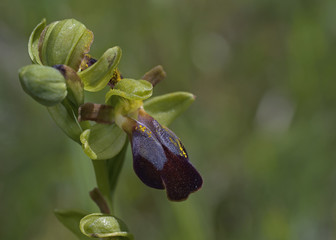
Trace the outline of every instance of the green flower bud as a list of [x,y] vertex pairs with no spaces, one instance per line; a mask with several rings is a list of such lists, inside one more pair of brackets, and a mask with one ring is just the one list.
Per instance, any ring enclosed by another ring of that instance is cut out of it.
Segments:
[[89,30],[81,23],[76,20],[72,19],[66,19],[68,20],[57,21],[52,23],[45,27],[40,37],[39,44],[39,56],[41,61],[43,65],[53,66],[63,64],[71,67],[76,71],[78,71],[82,60],[85,54],[89,52],[93,39],[93,33]]
[[111,240],[123,239],[128,240],[133,240],[133,235],[129,233],[126,224],[121,220],[111,215],[96,213],[85,216],[85,217],[81,219],[80,224],[80,229],[83,234],[92,238],[107,238]]
[[19,71],[19,76],[20,82],[24,91],[38,102],[46,106],[52,106],[57,104],[61,102],[65,98],[67,94],[67,90],[66,81],[62,74],[57,70],[51,67],[44,66],[38,65],[27,65],[29,66],[22,67]]

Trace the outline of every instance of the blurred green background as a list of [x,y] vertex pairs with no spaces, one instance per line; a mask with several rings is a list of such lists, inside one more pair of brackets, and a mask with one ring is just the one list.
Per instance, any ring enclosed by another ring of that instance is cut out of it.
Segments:
[[[66,18],[76,18],[94,32],[96,38],[90,52],[98,58],[108,47],[119,45],[124,50],[120,68],[123,75],[138,78],[156,64],[163,65],[169,77],[155,87],[155,95],[179,90],[193,92],[198,98],[185,115],[177,119],[170,127],[180,137],[187,148],[191,160],[204,177],[204,188],[182,203],[171,203],[166,199],[165,192],[148,188],[134,175],[130,153],[125,164],[117,191],[116,214],[126,222],[137,239],[155,240],[190,239],[194,240],[215,239],[243,240],[248,239],[268,240],[295,239],[336,239],[336,52],[336,1],[332,0],[249,0],[98,0],[94,1],[64,0],[52,1],[0,0],[0,31],[0,151],[1,155],[0,180],[0,239],[53,240],[59,239],[74,240],[74,236],[57,221],[52,210],[56,208],[79,208],[97,212],[87,194],[95,185],[91,162],[82,152],[80,147],[66,137],[53,122],[45,109],[24,93],[19,83],[17,69],[30,63],[27,51],[28,36],[35,26],[44,16],[49,22]],[[103,100],[103,95],[92,97]]]

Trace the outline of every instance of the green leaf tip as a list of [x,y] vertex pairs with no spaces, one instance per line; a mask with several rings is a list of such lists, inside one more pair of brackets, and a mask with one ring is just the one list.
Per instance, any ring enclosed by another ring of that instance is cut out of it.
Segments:
[[32,62],[36,64],[42,64],[39,56],[38,47],[40,36],[43,30],[46,26],[46,19],[42,19],[42,20],[34,29],[31,34],[29,38],[28,45],[28,52]]
[[129,240],[133,240],[133,235],[129,233],[126,225],[123,221],[118,218],[111,215],[104,214],[98,213],[94,213],[88,215],[81,219],[80,224],[80,229],[82,233],[89,237],[94,238],[106,238],[112,240],[122,239]]
[[194,102],[195,98],[193,94],[186,92],[175,92],[151,98],[144,102],[144,108],[148,114],[154,117],[157,121],[163,125],[167,126],[176,118],[182,113]]
[[60,209],[56,209],[55,208],[54,213],[58,220],[68,229],[72,232],[81,240],[87,240],[92,239],[82,234],[82,233],[79,227],[80,221],[81,219],[87,215],[87,213],[82,211],[77,210],[73,210],[67,209],[69,210]]
[[47,106],[52,106],[57,104],[61,102],[67,95],[67,88],[65,79],[61,73],[57,70],[51,67],[38,65],[34,65],[23,66],[19,71],[19,77],[21,85],[25,92],[41,104]]

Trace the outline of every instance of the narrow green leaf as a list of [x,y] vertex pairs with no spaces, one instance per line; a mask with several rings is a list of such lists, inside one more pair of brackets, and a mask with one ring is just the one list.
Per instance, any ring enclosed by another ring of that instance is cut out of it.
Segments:
[[145,111],[158,121],[161,124],[167,126],[178,116],[188,108],[195,99],[195,97],[193,94],[185,92],[176,92],[154,97],[144,102],[144,107]]
[[128,145],[128,141],[126,141],[122,149],[117,155],[112,158],[107,160],[107,163],[109,175],[109,179],[111,194],[113,197],[117,182],[125,159],[125,157],[127,150]]
[[86,213],[81,211],[75,210],[64,210],[56,209],[55,208],[54,213],[59,221],[68,229],[72,232],[81,240],[87,240],[91,239],[83,234],[79,228],[80,220],[88,214]]
[[127,79],[125,78],[118,82],[113,89],[109,90],[106,95],[105,99],[106,103],[110,102],[112,96],[118,96],[131,100],[144,100],[150,97],[152,94],[153,87],[151,83],[145,80],[141,80]]
[[129,233],[126,224],[121,220],[111,215],[96,213],[85,216],[80,222],[80,231],[87,236],[94,238],[107,238],[111,240],[121,239],[125,239],[132,240],[133,238],[132,234]]
[[21,85],[25,92],[33,98],[38,102],[46,106],[51,106],[55,105],[59,103],[66,97],[67,93],[66,81],[62,74],[57,70],[51,67],[34,64],[23,67],[19,70],[19,77]]
[[38,47],[39,39],[41,34],[43,30],[46,26],[46,19],[43,19],[34,29],[31,34],[29,38],[28,47],[28,52],[31,59],[33,63],[40,64],[42,64],[39,56]]
[[70,105],[68,101],[64,100],[63,102],[51,107],[47,108],[49,113],[56,123],[62,130],[65,134],[75,141],[81,144],[80,140],[80,136],[82,132],[83,131],[81,126],[78,122],[75,113],[73,112],[71,104]]
[[108,124],[94,124],[91,128],[86,130],[81,134],[80,139],[84,152],[93,160],[103,160],[111,158],[117,155],[121,151],[126,139],[126,135],[115,123],[107,125]]
[[83,71],[79,72],[79,75],[82,80],[84,84],[84,89],[88,91],[95,92],[100,90],[104,88],[112,77],[115,69],[119,62],[121,57],[121,49],[118,47],[114,47],[107,50],[98,60],[98,61],[88,68]]

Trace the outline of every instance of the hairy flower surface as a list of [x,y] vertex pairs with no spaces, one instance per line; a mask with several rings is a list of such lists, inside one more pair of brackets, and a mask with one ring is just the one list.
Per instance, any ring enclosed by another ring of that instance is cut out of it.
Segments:
[[161,125],[153,118],[143,110],[141,109],[138,115],[138,120],[129,119],[127,124],[132,124],[131,131],[127,131],[131,141],[133,157],[133,166],[136,173],[141,180],[147,185],[153,188],[162,189],[166,189],[168,198],[174,201],[180,201],[186,199],[190,193],[197,191],[202,185],[202,179],[200,175],[189,161],[187,153],[179,138],[169,129]]

